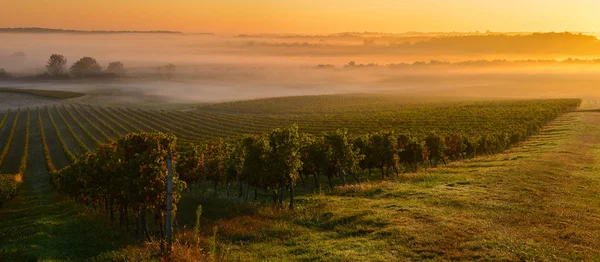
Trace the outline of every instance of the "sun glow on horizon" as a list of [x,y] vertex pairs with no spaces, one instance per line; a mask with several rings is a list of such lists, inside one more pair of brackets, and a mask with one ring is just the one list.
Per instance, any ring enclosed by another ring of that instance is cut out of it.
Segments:
[[396,33],[410,31],[435,32],[451,32],[456,31],[469,32],[490,30],[495,32],[570,31],[574,32],[595,31],[600,27],[600,20],[596,18],[596,11],[600,9],[600,0],[577,0],[569,2],[554,0],[494,0],[474,2],[470,0],[441,1],[435,0],[412,1],[400,0],[373,0],[366,3],[360,0],[331,0],[313,1],[265,0],[259,1],[237,0],[226,0],[215,2],[188,0],[169,1],[165,0],[130,0],[125,2],[116,0],[97,0],[81,1],[59,0],[50,1],[34,0],[23,0],[4,3],[0,13],[0,27],[41,27],[86,30],[166,30],[191,32],[240,33],[287,33],[316,34],[355,31],[367,31]]

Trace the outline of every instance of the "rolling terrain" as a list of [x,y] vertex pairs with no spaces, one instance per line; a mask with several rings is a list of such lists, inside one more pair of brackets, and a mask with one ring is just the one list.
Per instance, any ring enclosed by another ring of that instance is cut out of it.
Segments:
[[[531,129],[513,144],[507,145],[504,153],[461,159],[440,167],[430,167],[415,173],[401,173],[381,181],[360,173],[363,183],[316,190],[299,186],[296,211],[274,211],[267,203],[269,196],[262,193],[257,200],[248,202],[226,195],[208,198],[194,187],[184,194],[178,208],[178,221],[183,226],[193,226],[195,208],[200,203],[204,208],[198,237],[183,229],[177,236],[177,256],[182,259],[214,255],[224,260],[315,260],[347,260],[356,259],[373,261],[439,259],[505,259],[509,260],[596,259],[597,238],[577,228],[592,228],[599,221],[592,215],[582,218],[577,211],[585,203],[598,200],[593,194],[598,150],[596,140],[598,117],[595,104],[585,103],[579,111],[562,114],[577,107],[579,101],[566,99],[485,101],[421,99],[358,94],[351,95],[276,98],[200,106],[181,110],[146,109],[102,106],[64,102],[0,112],[3,119],[0,134],[7,154],[0,167],[5,173],[22,175],[22,185],[15,198],[0,209],[0,258],[23,260],[39,259],[48,260],[157,260],[154,243],[147,248],[134,244],[134,240],[96,211],[55,192],[48,176],[49,170],[63,168],[76,161],[77,156],[130,132],[163,132],[176,134],[179,149],[220,139],[235,140],[246,134],[258,134],[297,123],[301,132],[316,134],[347,128],[351,134],[357,135],[389,129],[402,134],[425,135],[433,131],[442,134],[460,133],[471,136],[487,136]],[[208,250],[213,226],[219,227],[217,253]],[[585,207],[587,214],[596,214],[592,207]],[[92,245],[84,244],[94,238]]]

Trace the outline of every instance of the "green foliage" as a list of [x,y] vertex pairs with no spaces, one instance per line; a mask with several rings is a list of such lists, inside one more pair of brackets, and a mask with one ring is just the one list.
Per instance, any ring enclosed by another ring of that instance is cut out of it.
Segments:
[[217,239],[218,227],[216,226],[214,227],[213,228],[213,235],[211,239],[211,245],[210,260],[212,261],[216,261],[217,254]]
[[194,183],[200,182],[203,175],[204,157],[203,148],[200,146],[193,146],[184,151],[179,152],[175,168],[179,176],[180,180],[184,181],[189,184]]
[[271,150],[269,154],[268,172],[270,187],[273,188],[278,188],[286,185],[289,183],[295,183],[298,175],[298,171],[301,167],[300,153],[301,143],[301,137],[298,131],[298,126],[294,125],[284,129],[274,129],[269,135],[269,142]]
[[396,168],[398,161],[398,157],[397,155],[399,151],[396,135],[394,131],[382,131],[374,133],[370,137],[370,144],[373,148],[369,151],[373,153],[372,159],[375,165],[381,169],[382,179],[384,176],[384,166],[389,174],[389,168]]
[[66,69],[67,59],[62,55],[56,54],[52,54],[48,60],[46,67],[46,72],[51,76],[60,76],[65,74],[66,73]]
[[25,172],[27,167],[27,160],[29,155],[29,151],[30,129],[30,110],[28,107],[27,110],[26,126],[25,133],[25,142],[23,146],[23,151],[18,172],[18,174],[22,176]]
[[72,65],[70,69],[71,74],[76,77],[80,77],[93,76],[100,74],[102,72],[102,68],[100,65],[94,58],[90,57],[83,57]]
[[7,79],[12,77],[13,76],[4,69],[5,68],[0,68],[0,79]]
[[119,77],[125,76],[125,75],[127,72],[123,63],[119,61],[110,62],[106,70],[109,73],[115,74],[117,76],[121,76]]
[[[226,140],[216,139],[204,146],[186,145],[187,149],[183,151],[176,170],[183,175],[185,181],[192,183],[203,183],[207,180],[213,181],[215,190],[218,184],[225,184],[229,194],[229,186],[237,180],[241,191],[244,184],[260,189],[272,191],[275,205],[280,207],[285,189],[290,189],[290,203],[293,204],[293,187],[301,175],[304,182],[306,177],[314,176],[314,189],[320,188],[319,181],[321,176],[326,176],[332,188],[334,179],[338,178],[342,185],[347,184],[346,176],[351,175],[360,183],[356,173],[363,170],[380,169],[382,177],[389,176],[392,171],[396,174],[403,170],[408,172],[415,171],[424,166],[435,166],[439,163],[473,157],[480,155],[500,152],[521,141],[524,134],[531,134],[537,131],[541,126],[561,113],[575,108],[580,100],[544,100],[532,107],[538,109],[519,117],[539,124],[533,125],[520,122],[515,118],[505,120],[514,124],[507,130],[487,131],[483,129],[478,132],[446,132],[442,135],[436,132],[397,133],[394,129],[368,133],[352,138],[346,129],[338,129],[333,132],[324,132],[319,135],[301,134],[296,125],[283,129],[277,129],[262,135],[253,135]],[[496,104],[504,113],[512,112],[517,104],[508,101],[509,107],[502,103]],[[168,116],[155,113],[143,113],[139,110],[141,116],[149,115],[165,124]],[[474,109],[462,108],[463,115],[478,112],[480,107]],[[482,105],[486,110],[493,105]],[[178,130],[177,126],[173,125],[173,130]],[[183,117],[184,113],[174,114]]]
[[[75,199],[98,208],[103,208],[110,213],[112,219],[114,211],[120,211],[123,218],[127,216],[127,210],[131,209],[139,217],[145,217],[145,213],[150,210],[161,217],[161,221],[166,208],[165,204],[167,195],[167,158],[170,154],[176,155],[175,146],[176,138],[172,135],[160,133],[133,133],[122,137],[115,142],[110,142],[102,145],[94,152],[89,152],[83,155],[72,165],[55,172],[51,176],[56,188],[61,192],[69,195]],[[185,186],[185,182],[179,180],[177,172],[173,172],[173,198],[175,203]],[[176,204],[172,206],[176,211]]]
[[241,175],[247,183],[256,187],[263,187],[264,183],[266,182],[264,176],[267,172],[268,164],[269,160],[268,157],[271,150],[268,139],[264,136],[248,136],[243,139],[243,147],[245,150],[245,161],[244,161]]
[[346,184],[345,177],[345,173],[353,173],[358,171],[360,161],[364,158],[359,149],[355,148],[353,143],[348,134],[348,130],[338,130],[333,133],[324,133],[324,141],[328,148],[327,157],[328,162],[333,166],[333,170],[341,177],[343,184]]
[[[18,189],[22,182],[23,176],[27,167],[27,159],[28,159],[30,120],[30,111],[28,107],[27,112],[25,135],[25,141],[23,147],[23,151],[21,154],[21,158],[19,163],[19,167],[16,174],[0,174],[0,208],[3,203],[15,197]],[[8,151],[13,144],[12,142],[14,134],[19,117],[19,115],[23,113],[19,110],[14,120],[9,139],[5,145],[4,149],[0,155],[0,164],[2,163]]]
[[12,174],[0,174],[0,207],[2,207],[3,203],[15,197],[19,186],[21,182],[19,181],[18,180],[16,176]]
[[446,144],[442,137],[438,135],[435,133],[430,133],[425,139],[425,145],[427,148],[429,153],[429,157],[430,161],[434,161],[432,163],[433,166],[437,166],[439,160],[445,163],[446,163],[445,158],[446,148]]
[[213,143],[208,145],[206,151],[204,161],[206,161],[206,177],[211,180],[215,182],[215,189],[217,184],[224,180],[225,166],[225,160],[227,159],[226,148],[226,144],[222,140],[218,140]]
[[37,111],[38,119],[38,127],[39,127],[42,144],[46,166],[48,171],[51,173],[56,171],[56,169],[51,159],[51,157],[49,149],[45,132],[43,125],[41,111],[39,107],[35,110]]
[[3,128],[11,112],[11,110],[7,110],[4,114],[4,115],[1,121],[0,122],[0,129]]

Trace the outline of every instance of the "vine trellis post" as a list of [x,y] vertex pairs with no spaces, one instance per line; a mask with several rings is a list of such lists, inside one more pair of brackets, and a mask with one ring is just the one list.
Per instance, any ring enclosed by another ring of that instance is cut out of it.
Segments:
[[172,220],[172,213],[173,205],[172,207],[173,199],[173,177],[172,156],[170,151],[167,158],[168,179],[167,183],[167,187],[166,210],[165,219],[166,245],[166,249],[167,253],[170,253],[172,248],[172,228],[171,224]]

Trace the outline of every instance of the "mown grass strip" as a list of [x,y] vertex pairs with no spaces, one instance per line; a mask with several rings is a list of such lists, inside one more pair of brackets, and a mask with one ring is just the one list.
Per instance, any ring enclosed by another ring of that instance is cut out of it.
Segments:
[[18,173],[21,175],[25,173],[27,166],[28,152],[29,148],[30,134],[30,108],[27,108],[27,116],[25,134],[25,140],[23,153],[20,164]]
[[77,136],[77,135],[72,128],[58,108],[54,104],[54,108],[57,112],[59,116],[67,128],[69,132],[75,140],[80,148],[84,151],[87,152],[91,151],[83,142],[79,136]]
[[5,113],[3,118],[1,122],[0,123],[0,129],[3,128],[3,127],[5,124],[11,111],[9,110],[8,109]]
[[103,143],[97,139],[90,131],[86,129],[84,125],[74,116],[69,107],[68,109],[63,103],[63,108],[67,113],[67,114],[84,133],[95,143],[96,147],[100,146]]
[[38,120],[38,124],[40,131],[41,138],[44,154],[46,165],[47,168],[49,172],[54,172],[57,170],[56,169],[51,159],[51,155],[48,146],[45,133],[43,124],[42,122],[41,111],[39,107],[37,107]]
[[0,165],[1,165],[9,150],[10,149],[13,138],[21,111],[20,108],[16,113],[15,119],[13,120],[13,124],[10,132],[3,150],[0,154]]
[[0,207],[2,207],[2,205],[16,196],[16,193],[21,182],[18,179],[15,175],[11,174],[0,174]]
[[27,168],[28,154],[29,150],[30,132],[30,108],[27,108],[27,117],[26,121],[25,138],[23,154],[22,155],[21,160],[17,174],[15,174],[15,181],[20,184]]
[[46,109],[50,120],[57,136],[57,137],[66,156],[71,162],[72,163],[74,163],[77,159],[74,154],[70,151],[68,147],[60,133],[58,126],[57,126],[48,106],[46,106]]
[[[0,207],[6,202],[10,200],[15,197],[18,190],[22,182],[22,174],[26,167],[27,156],[28,152],[29,136],[29,122],[27,122],[26,129],[26,135],[24,155],[21,160],[21,163],[18,174],[0,174]],[[20,108],[13,122],[13,125],[5,147],[0,156],[0,165],[2,163],[10,147],[11,147],[13,138],[16,128],[20,114]],[[27,121],[29,121],[29,109],[28,112]],[[22,162],[25,161],[25,164]]]

